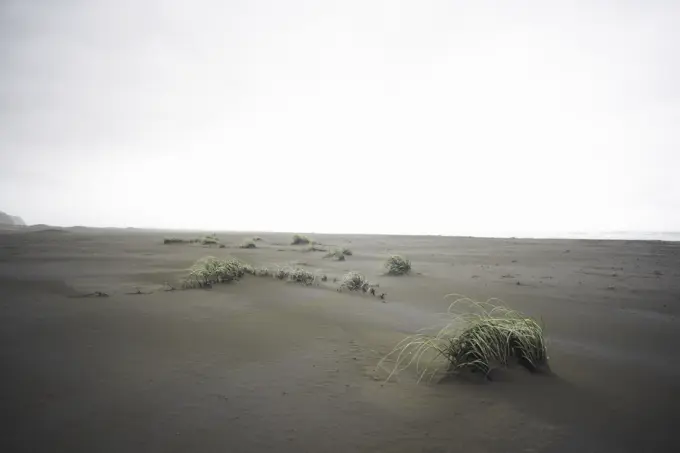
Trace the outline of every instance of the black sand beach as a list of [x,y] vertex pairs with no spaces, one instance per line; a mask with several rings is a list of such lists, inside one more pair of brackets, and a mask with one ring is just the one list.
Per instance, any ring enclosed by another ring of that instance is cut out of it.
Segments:
[[[187,244],[163,245],[163,238],[178,233],[129,230],[55,229],[6,231],[0,235],[0,403],[4,430],[0,450],[4,452],[414,452],[667,452],[680,450],[675,417],[680,396],[680,243],[660,242],[492,239],[421,237],[313,235],[322,245],[351,247],[353,255],[337,262],[290,244],[291,234],[263,234],[255,249],[237,248],[251,233],[216,233],[226,248]],[[376,364],[402,338],[436,322],[448,305],[443,296],[455,292],[481,300],[493,297],[544,322],[553,376],[511,370],[490,383],[446,379],[417,383],[415,373],[407,371],[388,383]],[[254,265],[296,264],[338,278],[352,269],[363,273],[387,294],[385,302],[366,295],[335,292],[332,281],[318,287],[305,287],[253,276],[208,290],[167,290],[165,283],[176,283],[196,259],[208,256],[236,257]],[[397,277],[384,276],[383,262],[390,253],[400,253],[413,260],[413,275]],[[109,297],[77,297],[99,291]]]

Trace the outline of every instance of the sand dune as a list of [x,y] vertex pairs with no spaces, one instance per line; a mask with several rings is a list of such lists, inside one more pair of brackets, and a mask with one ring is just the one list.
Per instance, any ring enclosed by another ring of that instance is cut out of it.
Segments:
[[[178,233],[81,229],[68,232],[45,230],[38,234],[0,234],[0,350],[4,371],[0,375],[0,398],[6,434],[0,440],[0,451],[101,452],[139,451],[320,452],[574,452],[660,452],[680,450],[680,442],[674,432],[675,403],[680,400],[680,363],[677,352],[680,336],[680,243],[611,241],[481,239],[465,238],[315,235],[327,247],[348,246],[354,253],[342,262],[322,258],[325,254],[290,245],[290,235],[261,233],[255,249],[238,248],[256,233],[217,233],[224,248],[194,244],[163,245],[163,238]],[[415,373],[407,371],[388,383],[375,365],[399,340],[423,327],[436,325],[448,304],[442,296],[454,292],[480,299],[494,297],[545,322],[553,375],[534,375],[520,369],[509,370],[490,383],[447,378],[417,385]],[[256,265],[291,264],[322,271],[332,278],[325,286],[305,287],[248,275],[239,283],[215,286],[212,290],[168,291],[165,282],[177,282],[195,260],[207,255],[236,257]],[[335,292],[332,280],[350,270],[360,271],[387,293],[386,302],[366,295]],[[401,277],[385,276],[381,264],[390,253],[402,253],[412,259],[414,274]],[[103,292],[109,297],[72,297]]]

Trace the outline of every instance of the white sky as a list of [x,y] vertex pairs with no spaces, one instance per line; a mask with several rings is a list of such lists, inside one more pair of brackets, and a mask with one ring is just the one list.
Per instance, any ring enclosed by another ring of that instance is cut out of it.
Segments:
[[680,231],[680,1],[427,1],[313,0],[225,1],[52,1],[2,0],[0,7],[0,209],[36,224],[336,232],[466,234],[473,235],[615,230]]

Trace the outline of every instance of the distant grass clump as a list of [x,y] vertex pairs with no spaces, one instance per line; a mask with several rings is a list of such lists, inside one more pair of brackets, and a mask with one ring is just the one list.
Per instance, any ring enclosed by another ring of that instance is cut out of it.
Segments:
[[[481,373],[488,378],[491,370],[498,367],[506,367],[515,362],[534,372],[547,366],[548,356],[542,328],[536,320],[521,313],[499,305],[495,305],[493,299],[484,303],[475,302],[468,298],[460,298],[451,304],[447,313],[449,323],[434,335],[418,334],[408,337],[398,344],[391,353],[381,360],[379,366],[383,366],[388,360],[395,359],[395,363],[388,378],[414,364],[421,380],[424,376],[434,377],[441,369],[441,361],[449,373],[456,373],[466,370]],[[473,310],[462,313],[458,310],[461,305],[468,305]]]
[[280,267],[276,271],[269,273],[275,278],[281,280],[285,280],[291,282],[303,284],[307,286],[314,284],[317,278],[315,274],[307,270],[298,267],[294,268],[290,267]]
[[196,243],[201,241],[198,239],[185,239],[173,237],[169,238],[165,238],[164,240],[164,244],[175,244],[192,243]]
[[363,292],[367,292],[371,286],[371,285],[365,277],[365,276],[357,272],[351,271],[344,275],[341,285],[341,288],[347,289],[351,291],[355,291],[362,290]]
[[411,261],[401,256],[397,255],[392,255],[385,263],[384,265],[389,275],[404,275],[410,273],[411,269]]
[[298,283],[303,284],[308,286],[313,284],[315,282],[316,278],[315,274],[307,270],[300,268],[295,268],[290,271],[289,278],[288,276],[289,281]]
[[293,237],[292,245],[305,245],[310,244],[311,241],[307,236],[296,234]]
[[272,276],[272,272],[267,268],[266,267],[263,267],[255,269],[254,275],[258,276],[259,277],[268,277]]
[[256,236],[251,240],[256,241],[262,241],[262,238],[258,236]]
[[341,249],[337,249],[330,251],[323,257],[326,258],[332,258],[339,261],[344,261],[345,259],[345,255]]
[[200,241],[202,245],[215,245],[219,244],[219,240],[214,234],[212,235],[208,235],[202,238]]
[[205,257],[197,261],[189,270],[189,274],[185,279],[183,283],[183,288],[199,288],[210,287],[215,284],[220,283],[229,283],[240,279],[247,273],[254,273],[253,267],[233,258],[223,260],[213,257]]
[[240,248],[249,249],[257,248],[255,242],[251,241],[246,241],[240,245]]
[[307,247],[306,251],[311,252],[317,252],[326,251],[326,249],[322,247],[319,246],[313,242]]

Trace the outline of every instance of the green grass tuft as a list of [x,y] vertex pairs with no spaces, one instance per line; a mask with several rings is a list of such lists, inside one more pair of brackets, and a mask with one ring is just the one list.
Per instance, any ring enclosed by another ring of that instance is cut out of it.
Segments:
[[384,265],[389,275],[404,275],[410,273],[411,269],[411,261],[401,256],[397,255],[392,255],[385,263]]
[[[387,362],[394,360],[394,364],[387,379],[414,364],[420,379],[427,376],[432,378],[445,367],[448,373],[458,373],[465,370],[481,373],[488,377],[490,371],[499,367],[506,367],[516,363],[534,372],[547,367],[548,356],[542,326],[534,319],[500,305],[496,305],[494,299],[481,303],[462,297],[453,302],[446,313],[447,325],[433,335],[421,334],[410,336],[400,342],[393,351],[380,361],[379,366],[384,367]],[[469,307],[467,311],[460,311],[465,304]]]

